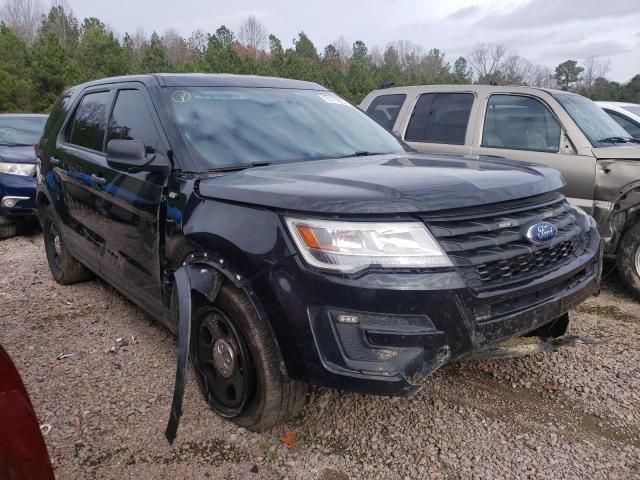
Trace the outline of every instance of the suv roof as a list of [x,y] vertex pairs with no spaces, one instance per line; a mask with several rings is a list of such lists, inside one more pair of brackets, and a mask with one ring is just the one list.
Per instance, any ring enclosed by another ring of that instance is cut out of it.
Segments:
[[549,94],[573,94],[570,92],[554,89],[536,87],[522,86],[507,86],[485,85],[463,84],[444,84],[442,85],[421,85],[393,87],[375,90],[376,94],[383,92],[388,92],[389,94],[398,93],[403,93],[418,92],[427,89],[434,92],[441,91],[454,91],[477,92],[520,92],[525,93],[535,91],[543,91]]
[[155,73],[153,74],[131,75],[126,76],[110,77],[88,82],[77,86],[85,88],[96,85],[136,81],[146,84],[153,83],[160,86],[177,87],[244,87],[319,90],[326,90],[325,88],[313,82],[270,77],[249,75],[189,73],[185,74],[169,73]]

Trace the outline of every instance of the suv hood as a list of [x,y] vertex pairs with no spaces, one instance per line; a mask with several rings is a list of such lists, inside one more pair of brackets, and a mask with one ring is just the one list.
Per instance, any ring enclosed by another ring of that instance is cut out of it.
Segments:
[[319,213],[378,214],[424,212],[466,207],[499,202],[536,195],[563,188],[564,182],[559,172],[542,166],[512,162],[485,157],[458,157],[405,154],[386,155],[300,162],[248,169],[235,173],[200,179],[197,188],[199,194],[208,198],[252,204],[281,209]]
[[18,163],[27,163],[36,164],[36,155],[33,146],[0,146],[0,161]]
[[632,145],[625,144],[625,145],[606,147],[600,147],[592,149],[595,157],[598,159],[635,159],[640,160],[640,145],[636,144]]

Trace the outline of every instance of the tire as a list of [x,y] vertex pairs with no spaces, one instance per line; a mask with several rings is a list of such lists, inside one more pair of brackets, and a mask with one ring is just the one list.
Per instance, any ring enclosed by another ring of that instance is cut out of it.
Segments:
[[621,279],[626,288],[638,299],[640,299],[640,223],[637,223],[626,231],[623,236],[618,247],[617,258],[617,268]]
[[[224,286],[220,291],[213,305],[209,304],[196,309],[193,318],[191,348],[191,357],[200,388],[210,407],[221,416],[252,431],[261,432],[285,422],[298,414],[304,405],[308,388],[306,384],[290,379],[280,359],[281,355],[267,324],[259,319],[251,303],[243,293],[231,286]],[[215,359],[214,349],[218,352]]]
[[0,217],[0,239],[4,239],[12,237],[16,235],[17,228],[15,223],[13,223],[4,217]]
[[45,250],[50,270],[54,279],[59,283],[64,285],[76,283],[92,279],[94,274],[72,256],[66,247],[63,239],[50,207],[46,207],[44,212],[42,225],[44,238]]

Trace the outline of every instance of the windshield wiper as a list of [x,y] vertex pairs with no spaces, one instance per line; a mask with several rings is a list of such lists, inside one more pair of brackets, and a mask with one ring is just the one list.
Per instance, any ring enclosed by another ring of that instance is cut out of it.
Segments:
[[381,155],[388,154],[384,152],[377,152],[361,151],[357,151],[351,154],[338,157],[335,158],[341,158],[339,159],[345,158],[360,157],[364,156]]
[[640,140],[631,137],[627,137],[611,136],[613,137],[608,137],[598,140],[599,143],[640,143]]
[[253,163],[238,165],[232,165],[203,170],[201,173],[209,173],[228,172],[239,171],[247,169],[257,167],[270,166],[272,162],[251,162]]

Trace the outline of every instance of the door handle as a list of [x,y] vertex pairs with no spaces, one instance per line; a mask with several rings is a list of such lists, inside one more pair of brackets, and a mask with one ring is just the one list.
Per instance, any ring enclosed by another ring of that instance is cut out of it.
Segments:
[[96,174],[92,174],[91,177],[94,182],[99,185],[103,185],[107,183],[107,180],[103,177]]
[[53,166],[58,166],[60,164],[60,160],[54,157],[50,157],[50,164]]

